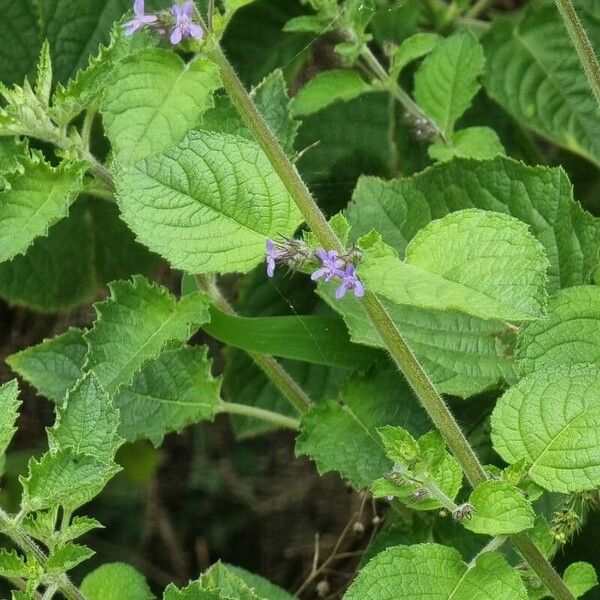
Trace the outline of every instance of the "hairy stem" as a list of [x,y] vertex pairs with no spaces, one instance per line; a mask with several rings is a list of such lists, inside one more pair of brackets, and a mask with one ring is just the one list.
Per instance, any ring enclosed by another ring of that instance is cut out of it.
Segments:
[[[310,398],[306,393],[281,365],[276,359],[269,355],[263,353],[247,351],[247,353],[255,363],[266,375],[270,380],[297,411],[302,414],[311,408],[313,404]],[[199,285],[209,296],[217,307],[229,315],[236,316],[236,312],[224,297],[213,279],[202,275],[198,275],[197,280]]]
[[555,0],[556,5],[564,22],[575,47],[591,88],[600,107],[600,66],[593,47],[581,22],[571,1],[572,0]]
[[[33,539],[22,530],[6,512],[0,509],[0,528],[4,534],[8,537],[24,552],[30,552],[36,559],[44,569],[48,558],[44,552]],[[54,583],[67,600],[86,600],[84,595],[81,592],[71,581],[65,573],[56,577],[56,581]]]
[[248,405],[228,402],[222,402],[219,406],[220,412],[231,414],[243,415],[271,423],[278,426],[297,431],[300,425],[300,421],[272,411],[262,409]]
[[[485,481],[487,477],[478,459],[444,401],[431,382],[379,300],[373,293],[366,293],[363,305],[373,325],[377,328],[397,366],[406,378],[473,486]],[[210,53],[211,57],[219,67],[224,86],[241,117],[252,132],[288,191],[291,195],[320,244],[325,248],[344,252],[344,247],[320,210],[294,165],[290,161],[266,123],[231,65],[219,46],[215,44]],[[525,551],[526,559],[557,600],[574,600],[573,596],[557,573],[526,535],[522,534],[514,538],[518,548]]]

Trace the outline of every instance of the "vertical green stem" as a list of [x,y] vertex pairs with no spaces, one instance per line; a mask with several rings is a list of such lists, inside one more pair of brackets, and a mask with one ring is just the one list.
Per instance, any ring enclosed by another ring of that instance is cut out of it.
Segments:
[[[379,332],[398,367],[405,376],[461,466],[472,485],[476,485],[488,479],[480,463],[445,403],[424,372],[422,368],[380,302],[374,294],[368,292],[363,301],[363,305],[371,321]],[[344,247],[320,210],[295,167],[290,161],[266,123],[231,65],[216,43],[210,52],[211,57],[219,67],[224,86],[238,112],[254,135],[321,245],[326,248],[344,252]],[[573,596],[552,566],[525,535],[516,536],[516,545],[527,553],[526,559],[557,600],[574,600]]]
[[[300,414],[304,413],[311,408],[313,404],[310,398],[298,384],[290,375],[279,363],[276,359],[269,355],[262,353],[249,351],[248,354],[255,363],[267,376],[283,395],[294,407]],[[216,306],[226,313],[235,316],[236,314],[233,308],[223,296],[213,279],[199,275],[197,278],[198,284],[209,296],[213,301]]]
[[576,49],[592,90],[596,98],[598,104],[600,107],[600,66],[593,47],[581,22],[571,1],[572,0],[555,0],[556,5],[566,26],[573,43]]

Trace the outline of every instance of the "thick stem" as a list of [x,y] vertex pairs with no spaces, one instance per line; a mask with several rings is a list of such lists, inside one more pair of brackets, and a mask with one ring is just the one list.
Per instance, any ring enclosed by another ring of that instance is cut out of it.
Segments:
[[574,45],[576,49],[592,90],[596,98],[597,103],[600,107],[600,66],[593,47],[581,22],[571,1],[572,0],[555,0],[556,5],[565,24]]
[[[443,400],[427,377],[414,355],[387,314],[383,306],[374,294],[368,292],[362,302],[373,325],[377,328],[400,371],[404,374],[473,486],[487,480],[486,475],[478,459]],[[220,47],[216,43],[210,55],[219,67],[224,86],[238,112],[255,137],[297,205],[319,242],[325,248],[345,252],[344,247],[320,210],[295,167],[290,161],[266,123]],[[526,559],[547,587],[557,600],[575,600],[566,585],[529,539],[523,534],[516,539],[518,547],[522,546],[527,554]]]
[[271,423],[278,426],[297,431],[300,426],[299,420],[291,418],[281,414],[251,406],[247,405],[227,402],[222,402],[219,407],[221,412],[232,414],[243,415]]
[[[301,415],[306,412],[313,406],[311,399],[298,384],[280,364],[276,359],[269,355],[257,352],[247,352],[256,365],[260,368],[283,395]],[[224,297],[213,279],[202,275],[198,275],[197,280],[199,285],[209,296],[217,307],[226,313],[235,316],[236,312]]]

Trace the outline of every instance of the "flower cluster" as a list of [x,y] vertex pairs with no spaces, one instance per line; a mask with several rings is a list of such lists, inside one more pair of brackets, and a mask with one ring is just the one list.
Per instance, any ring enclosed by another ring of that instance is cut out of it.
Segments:
[[334,250],[325,251],[322,247],[313,252],[306,244],[298,240],[290,239],[277,243],[270,239],[266,241],[267,258],[267,275],[271,278],[274,274],[275,268],[278,263],[285,263],[292,269],[297,269],[307,262],[319,262],[319,267],[311,274],[311,279],[315,281],[323,278],[326,282],[336,278],[340,283],[334,296],[338,299],[343,298],[348,290],[352,290],[357,298],[363,297],[365,292],[364,286],[356,274],[356,268],[349,257],[340,256],[338,252]]
[[[171,7],[170,15],[167,15],[168,25],[171,27],[170,40],[173,45],[177,45],[183,40],[189,38],[202,39],[204,32],[202,27],[193,21],[194,8],[194,4],[192,0],[187,0],[181,4],[176,3]],[[125,35],[130,36],[139,30],[146,26],[156,27],[161,33],[165,24],[159,16],[154,14],[145,15],[145,0],[135,0],[133,9],[135,17],[130,21],[124,24]]]

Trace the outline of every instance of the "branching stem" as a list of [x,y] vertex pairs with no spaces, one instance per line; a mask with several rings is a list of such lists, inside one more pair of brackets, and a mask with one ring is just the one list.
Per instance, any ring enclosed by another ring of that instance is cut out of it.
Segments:
[[220,412],[231,414],[243,415],[271,423],[278,426],[297,431],[300,425],[300,421],[275,412],[247,405],[228,402],[222,402],[219,406]]
[[[444,401],[431,382],[395,325],[376,296],[368,291],[363,301],[363,305],[371,321],[380,334],[397,366],[406,378],[462,468],[473,487],[488,479],[478,459]],[[321,245],[325,248],[343,252],[344,247],[319,208],[295,167],[290,161],[266,123],[221,48],[216,43],[210,51],[211,58],[218,65],[225,88],[238,112],[255,137]],[[574,600],[573,596],[554,569],[524,533],[514,537],[515,544],[550,591],[556,600]]]

